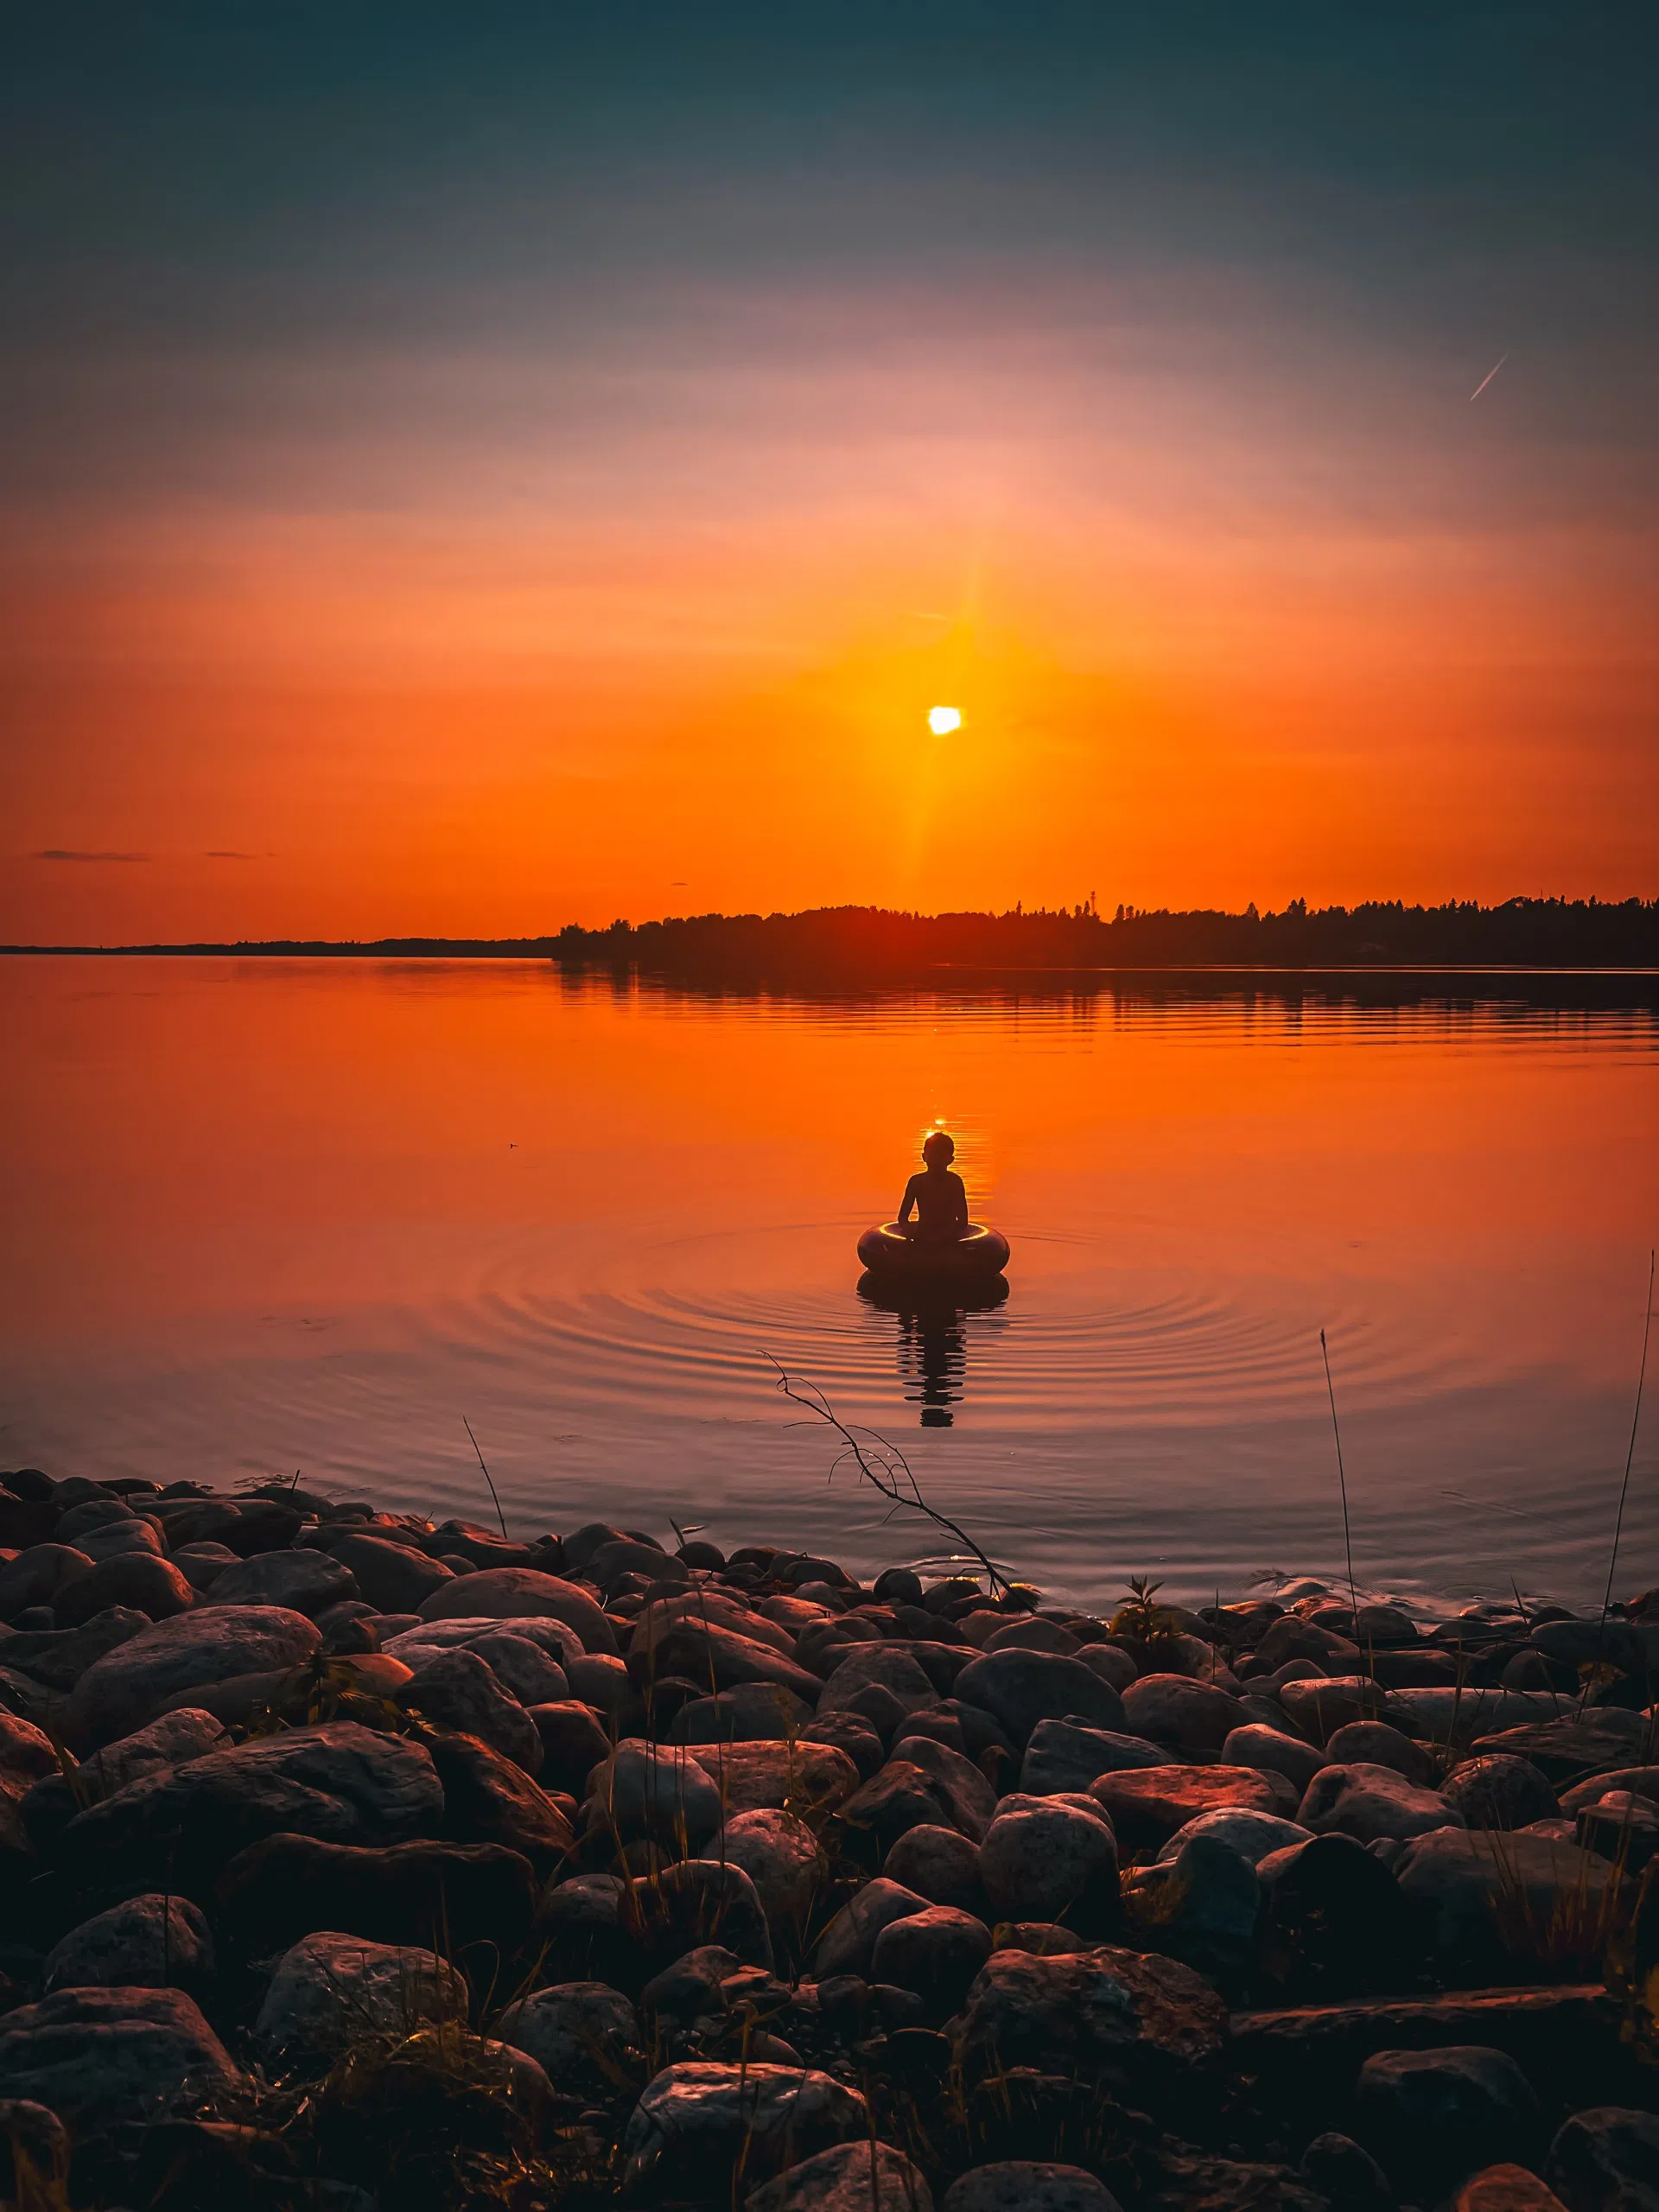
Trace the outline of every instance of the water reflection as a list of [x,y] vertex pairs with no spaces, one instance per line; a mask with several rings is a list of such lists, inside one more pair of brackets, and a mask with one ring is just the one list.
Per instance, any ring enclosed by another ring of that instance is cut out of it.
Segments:
[[866,1272],[857,1284],[857,1294],[866,1303],[898,1319],[898,1370],[906,1384],[906,1402],[919,1404],[921,1426],[943,1428],[954,1423],[953,1408],[965,1396],[969,1315],[992,1314],[1007,1302],[1010,1286],[1001,1276],[983,1286],[954,1287],[944,1291],[895,1284]]

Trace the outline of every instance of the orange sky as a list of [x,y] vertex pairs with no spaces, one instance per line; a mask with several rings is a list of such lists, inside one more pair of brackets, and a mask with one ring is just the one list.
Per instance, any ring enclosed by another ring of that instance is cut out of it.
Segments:
[[[861,900],[931,907],[1078,900],[1161,905],[1656,891],[1655,540],[1633,308],[1612,248],[1494,228],[1434,149],[1379,142],[1399,175],[1346,175],[1341,154],[1296,146],[1209,146],[1204,171],[1152,139],[1118,179],[1073,177],[1088,133],[1027,142],[1024,111],[990,131],[986,85],[965,76],[986,150],[970,171],[948,135],[849,153],[825,119],[780,153],[746,110],[730,147],[690,102],[647,174],[616,88],[563,180],[502,175],[463,147],[444,182],[480,225],[467,247],[410,224],[302,86],[250,130],[302,118],[321,163],[315,196],[158,207],[125,238],[77,205],[6,370],[19,491],[0,533],[0,940],[40,942],[554,931],[567,920]],[[226,157],[180,130],[179,192]],[[935,741],[925,716],[938,701],[962,708],[962,732]],[[1506,207],[1516,186],[1496,153],[1479,189]],[[543,267],[530,245],[545,214],[566,257]],[[394,132],[388,175],[422,173]]]

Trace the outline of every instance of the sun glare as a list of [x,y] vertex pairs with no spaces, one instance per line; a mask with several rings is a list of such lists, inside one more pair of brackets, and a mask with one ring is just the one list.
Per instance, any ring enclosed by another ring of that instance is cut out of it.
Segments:
[[938,705],[930,709],[927,719],[930,729],[935,736],[942,736],[961,728],[962,716],[958,709],[951,706]]

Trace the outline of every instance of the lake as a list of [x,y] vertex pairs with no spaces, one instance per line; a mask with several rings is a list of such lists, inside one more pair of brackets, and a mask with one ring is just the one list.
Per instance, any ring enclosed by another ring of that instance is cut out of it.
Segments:
[[[1381,1004],[1238,982],[810,1000],[702,995],[525,962],[16,957],[0,961],[4,1264],[0,1270],[0,1465],[226,1484],[287,1476],[391,1506],[493,1520],[469,1421],[515,1535],[603,1518],[658,1533],[698,1525],[716,1541],[785,1541],[866,1567],[937,1553],[938,1538],[836,1467],[836,1438],[779,1398],[773,1361],[904,1452],[924,1494],[1002,1560],[1055,1593],[1105,1605],[1143,1572],[1191,1602],[1293,1572],[1344,1574],[1342,1504],[1319,1332],[1327,1331],[1360,1583],[1433,1611],[1511,1590],[1599,1605],[1631,1426],[1650,1248],[1659,1220],[1659,1025],[1651,1008],[1462,999],[1449,976]],[[855,1236],[893,1211],[928,1128],[951,1129],[974,1211],[1014,1240],[1007,1297],[971,1312],[894,1313],[859,1293]],[[1659,1405],[1637,1438],[1618,1589],[1659,1582]]]

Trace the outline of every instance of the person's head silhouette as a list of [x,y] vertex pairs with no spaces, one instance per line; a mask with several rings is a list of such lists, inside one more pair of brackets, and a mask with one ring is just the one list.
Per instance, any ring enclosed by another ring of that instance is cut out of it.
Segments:
[[942,1169],[948,1167],[954,1157],[955,1150],[954,1141],[948,1133],[936,1128],[928,1136],[922,1146],[922,1157],[929,1168]]

